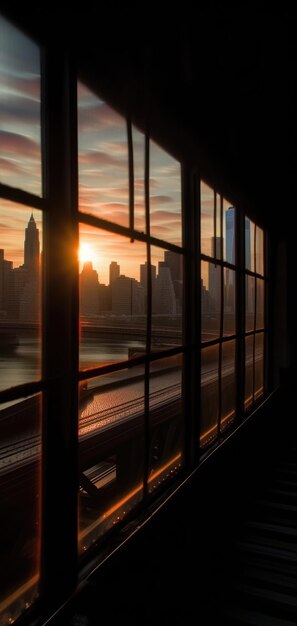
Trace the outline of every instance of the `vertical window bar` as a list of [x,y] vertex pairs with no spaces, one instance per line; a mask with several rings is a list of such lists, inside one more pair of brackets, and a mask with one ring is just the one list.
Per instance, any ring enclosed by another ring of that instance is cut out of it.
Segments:
[[[211,251],[211,256],[213,256],[215,260],[216,261],[217,257],[216,248],[217,226],[217,194],[214,189],[213,194],[214,192],[214,249],[215,250]],[[216,263],[215,262],[215,267],[216,265]]]
[[[200,320],[200,203],[200,177],[193,177],[187,168],[183,167],[182,174],[183,226],[184,236],[183,240],[186,253],[184,257],[184,278],[183,309],[184,323],[183,342],[187,349],[184,355],[183,381],[184,411],[184,418],[185,464],[189,469],[198,461],[199,455],[200,427],[200,384],[197,384],[200,379],[200,345],[201,341]],[[186,305],[191,301],[191,306]]]
[[[150,237],[150,164],[150,141],[148,131],[146,131],[145,138],[145,210],[146,230],[148,238],[146,246],[147,250],[147,309],[146,350],[148,355],[151,351],[151,339],[152,317],[152,288],[151,265],[151,248],[149,239]],[[144,412],[145,426],[144,424],[145,446],[144,469],[144,485],[143,490],[144,500],[146,500],[148,495],[149,462],[150,452],[150,401],[149,394],[150,386],[149,382],[150,370],[150,363],[146,360],[145,367],[145,391]]]
[[[255,351],[256,337],[255,333],[256,329],[256,323],[257,301],[257,283],[255,275],[254,278],[254,323],[253,346],[253,404],[255,401]],[[254,272],[258,271],[257,270],[256,263],[256,237],[257,227],[255,224],[254,229]]]
[[[132,125],[129,117],[127,120],[127,129],[128,151],[128,156],[129,178],[129,227],[133,232],[134,228],[134,165],[133,146]],[[131,237],[131,244],[135,240]]]
[[245,281],[246,277],[245,270],[245,216],[242,211],[236,208],[235,214],[235,218],[236,272],[236,331],[237,335],[236,348],[236,406],[237,420],[241,419],[244,413],[245,383],[245,296]]
[[[222,341],[223,333],[224,311],[224,269],[223,262],[221,262],[220,269],[220,280],[221,284],[220,303],[220,328],[219,335],[220,339],[219,344],[219,386],[218,409],[218,439],[220,439],[221,431],[221,423],[222,401]],[[220,252],[221,260],[223,259],[223,234],[222,230],[223,218],[223,199],[220,194],[220,214],[219,237],[219,248]],[[217,248],[217,243],[215,239],[215,248]]]
[[[269,270],[275,257],[276,256],[271,254],[270,236],[268,239],[268,235],[264,230],[264,332],[264,390],[272,391],[273,385],[273,359],[269,359],[269,346],[274,344],[273,328],[274,328],[272,313],[273,315],[273,308],[272,304],[274,297],[272,290],[273,285],[270,280]],[[273,275],[276,275],[275,262],[273,265]]]
[[46,140],[47,155],[46,195],[49,209],[45,212],[44,245],[44,274],[43,305],[44,315],[43,338],[44,347],[43,366],[43,376],[48,383],[44,396],[43,422],[42,559],[41,593],[46,607],[55,608],[75,589],[77,578],[77,460],[78,453],[77,434],[78,421],[77,366],[78,357],[77,338],[78,333],[77,318],[77,288],[78,276],[76,252],[77,246],[77,228],[73,218],[73,211],[77,212],[77,153],[76,130],[76,73],[63,53],[63,45],[58,36],[48,50],[45,73],[46,87]]

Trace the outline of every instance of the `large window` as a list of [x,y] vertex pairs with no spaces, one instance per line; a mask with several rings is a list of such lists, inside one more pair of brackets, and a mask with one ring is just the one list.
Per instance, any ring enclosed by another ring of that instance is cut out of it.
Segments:
[[82,553],[104,534],[129,515],[132,510],[175,476],[183,464],[183,334],[183,270],[181,180],[180,164],[160,147],[133,126],[79,82],[78,95],[80,262],[80,386],[79,419],[80,480],[79,491],[79,546]]
[[29,606],[34,618],[40,606],[50,612],[69,598],[80,577],[90,570],[93,556],[101,545],[109,549],[109,540],[118,540],[118,530],[138,514],[149,510],[194,467],[213,445],[222,440],[260,399],[266,389],[265,368],[267,280],[265,257],[265,233],[216,189],[200,181],[200,203],[195,206],[192,172],[150,135],[80,82],[73,69],[50,48],[39,46],[0,16],[0,530],[0,626],[13,623]]
[[0,504],[1,508],[0,535],[0,624],[10,624],[32,603],[38,592],[40,561],[40,489],[42,384],[41,379],[41,300],[42,202],[41,124],[40,119],[41,98],[40,51],[36,44],[0,16],[0,220],[1,224],[0,243],[0,465]]
[[201,400],[200,443],[202,449],[218,438],[235,419],[236,409],[236,355],[237,335],[236,312],[236,209],[225,199],[202,181],[201,186],[201,236],[200,240],[201,258]]

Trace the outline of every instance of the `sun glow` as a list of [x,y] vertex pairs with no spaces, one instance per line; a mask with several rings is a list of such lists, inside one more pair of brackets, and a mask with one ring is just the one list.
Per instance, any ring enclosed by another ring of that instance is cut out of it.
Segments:
[[78,257],[79,255],[79,260],[82,265],[87,262],[91,262],[94,264],[95,257],[94,252],[94,251],[91,245],[87,243],[81,243],[79,248]]

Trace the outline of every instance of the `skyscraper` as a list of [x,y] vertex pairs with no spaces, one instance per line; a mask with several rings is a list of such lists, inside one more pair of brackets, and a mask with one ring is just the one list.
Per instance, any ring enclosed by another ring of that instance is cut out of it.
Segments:
[[232,264],[235,264],[235,211],[234,207],[229,207],[226,212],[225,220],[226,232],[226,261]]
[[39,231],[32,213],[27,226],[25,230],[24,253],[24,266],[28,271],[33,272],[38,272],[39,266],[40,245],[39,242]]
[[249,218],[245,216],[245,263],[246,269],[251,269],[251,233],[250,222]]
[[119,278],[120,274],[120,267],[118,263],[114,261],[110,263],[109,268],[109,283],[111,286],[115,279]]

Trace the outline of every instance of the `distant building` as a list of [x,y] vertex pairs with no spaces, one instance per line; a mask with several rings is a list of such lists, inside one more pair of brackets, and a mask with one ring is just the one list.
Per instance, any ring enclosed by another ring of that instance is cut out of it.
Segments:
[[245,265],[246,269],[251,269],[251,233],[250,222],[249,218],[245,216]]
[[219,314],[221,306],[221,267],[213,263],[209,263],[209,286],[210,308],[210,312],[215,314]]
[[99,311],[99,284],[98,275],[97,271],[93,269],[92,262],[86,262],[83,267],[80,277],[80,311],[83,316],[97,315]]
[[226,261],[231,264],[235,264],[235,207],[229,207],[226,212],[226,216],[225,221],[226,231],[225,235],[226,239]]
[[111,287],[112,289],[112,312],[116,315],[140,315],[144,313],[144,288],[133,278],[131,278],[121,275],[116,279],[114,280]]
[[154,314],[176,314],[177,311],[176,300],[173,282],[169,265],[166,262],[162,261],[158,263],[158,275],[156,279],[155,288],[153,292],[153,296],[152,309]]
[[114,261],[110,263],[109,268],[109,284],[112,285],[113,281],[118,278],[119,278],[120,274],[120,267],[118,263]]
[[25,231],[24,254],[24,266],[28,271],[33,272],[38,272],[39,270],[40,253],[39,234],[39,230],[36,225],[35,220],[32,213]]

